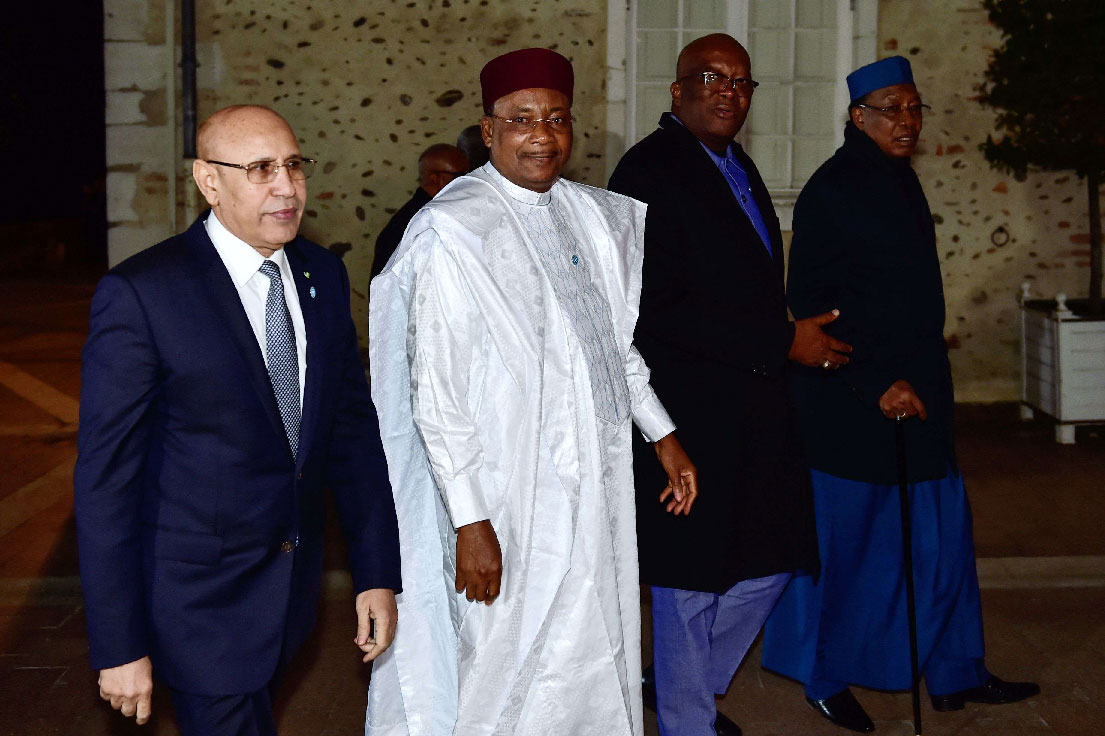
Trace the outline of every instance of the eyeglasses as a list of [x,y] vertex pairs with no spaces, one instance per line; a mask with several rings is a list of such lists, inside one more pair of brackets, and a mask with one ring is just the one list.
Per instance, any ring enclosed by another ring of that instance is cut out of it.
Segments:
[[574,118],[570,116],[558,116],[542,119],[534,119],[522,116],[510,118],[506,118],[494,115],[487,115],[489,117],[503,121],[507,128],[518,133],[525,133],[535,130],[538,124],[544,122],[550,130],[557,133],[570,131]]
[[695,77],[702,77],[704,83],[709,92],[720,93],[733,89],[739,97],[751,98],[755,89],[759,86],[759,82],[743,77],[731,78],[716,72],[706,71],[683,77],[676,81],[681,81]]
[[206,163],[244,170],[248,181],[255,184],[269,183],[275,180],[281,168],[285,169],[290,179],[295,180],[301,180],[309,178],[313,172],[316,160],[308,158],[292,158],[279,165],[274,161],[258,161],[244,165],[213,160],[205,160]]
[[902,119],[904,114],[908,114],[910,118],[922,118],[926,111],[931,111],[931,107],[922,103],[907,105],[909,106],[895,105],[887,107],[878,107],[860,103],[854,106],[857,107],[876,111],[884,115],[889,118],[896,120]]

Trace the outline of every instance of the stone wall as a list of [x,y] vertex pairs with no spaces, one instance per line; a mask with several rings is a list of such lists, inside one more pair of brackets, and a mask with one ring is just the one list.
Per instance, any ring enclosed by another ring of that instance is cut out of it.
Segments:
[[170,110],[166,92],[168,79],[173,70],[174,50],[166,44],[165,3],[152,0],[106,0],[104,8],[107,194],[108,262],[113,265],[129,255],[170,235],[174,230],[175,208],[169,207],[172,200],[172,173],[180,168],[174,141],[175,124],[169,125]]
[[[417,186],[417,157],[429,144],[455,141],[461,129],[478,121],[481,111],[478,76],[483,63],[502,52],[530,46],[554,47],[574,62],[576,74],[576,140],[566,175],[589,183],[603,185],[605,42],[605,0],[514,0],[510,3],[487,0],[379,0],[369,3],[197,0],[200,118],[229,103],[270,104],[287,118],[298,135],[304,154],[319,159],[320,166],[311,180],[302,233],[342,255],[352,277],[354,317],[363,335],[367,312],[367,283],[375,238],[393,212],[405,202]],[[110,95],[131,114],[109,126],[108,148],[126,169],[111,181],[113,262],[167,234],[167,172],[173,169],[164,156],[172,142],[165,127],[164,3],[153,0],[105,0],[106,15],[130,17],[124,49],[109,34],[108,53],[131,76],[108,80]],[[178,164],[181,230],[200,205],[187,172]],[[161,119],[141,116],[141,106],[157,108],[156,94],[161,93]]]
[[990,50],[1001,43],[999,31],[991,25],[979,3],[968,0],[881,0],[879,7],[879,56],[902,54],[911,60],[919,90],[934,110],[925,119],[920,148],[914,162],[936,220],[937,244],[942,259],[947,311],[946,335],[950,346],[957,398],[962,401],[1015,400],[1020,394],[1019,315],[1015,298],[1023,281],[1030,281],[1035,294],[1049,297],[1062,290],[1070,296],[1085,296],[1088,288],[1088,206],[1085,185],[1070,172],[1030,174],[1024,183],[991,169],[978,147],[993,130],[994,111],[978,104],[977,97]]
[[[537,45],[555,48],[573,60],[577,77],[575,148],[567,175],[594,185],[604,184],[607,0],[376,0],[370,3],[197,0],[200,117],[226,104],[249,102],[272,105],[290,119],[306,153],[322,162],[311,183],[304,234],[342,254],[352,278],[354,316],[363,334],[367,308],[367,280],[376,234],[416,187],[416,157],[430,143],[455,141],[457,133],[480,117],[478,70],[488,58],[511,49]],[[958,397],[963,400],[1012,400],[1019,395],[1018,316],[1015,295],[1022,280],[1032,281],[1036,294],[1084,296],[1088,277],[1086,189],[1072,174],[1038,174],[1021,183],[991,170],[977,148],[992,127],[994,114],[975,101],[989,51],[1000,39],[974,0],[879,0],[879,55],[901,53],[912,60],[920,89],[931,107],[915,164],[936,217],[948,309],[948,333]],[[172,0],[105,0],[109,248],[112,263],[186,226],[201,205],[174,132],[179,129],[178,81],[167,85],[177,53],[164,39],[178,34]]]

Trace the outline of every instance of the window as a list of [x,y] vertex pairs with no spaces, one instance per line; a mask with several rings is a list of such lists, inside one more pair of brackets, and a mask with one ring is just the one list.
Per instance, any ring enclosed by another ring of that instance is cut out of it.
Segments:
[[608,174],[626,149],[652,131],[660,115],[670,108],[670,87],[679,50],[693,39],[718,31],[731,34],[747,47],[752,59],[753,76],[762,83],[755,94],[749,116],[738,138],[754,159],[771,192],[785,228],[789,228],[790,209],[804,182],[841,142],[848,100],[844,76],[859,65],[875,60],[877,0],[628,0],[610,0],[608,7]]

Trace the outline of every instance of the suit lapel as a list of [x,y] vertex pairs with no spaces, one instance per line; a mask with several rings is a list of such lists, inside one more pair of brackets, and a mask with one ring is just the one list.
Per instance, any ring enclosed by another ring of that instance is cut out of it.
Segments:
[[254,394],[273,428],[286,443],[286,437],[269,375],[260,348],[237,291],[231,278],[207,234],[204,223],[207,213],[203,213],[185,234],[194,254],[193,262],[200,272],[199,285],[205,291],[217,322],[224,328],[227,338],[243,365],[250,388],[246,390]]
[[304,392],[299,439],[298,465],[308,456],[317,423],[319,401],[322,378],[322,332],[316,299],[310,293],[317,278],[311,272],[310,266],[301,249],[293,242],[284,247],[295,283],[303,317],[306,335],[306,373],[304,381]]

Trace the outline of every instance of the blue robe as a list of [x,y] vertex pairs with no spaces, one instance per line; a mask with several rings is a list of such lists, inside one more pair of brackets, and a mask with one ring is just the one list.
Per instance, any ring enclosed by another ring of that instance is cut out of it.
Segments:
[[[773,610],[765,628],[763,666],[805,683],[825,681],[891,690],[909,689],[911,682],[898,487],[842,479],[817,471],[812,472],[822,571],[817,585],[809,575],[794,577]],[[981,662],[984,652],[982,622],[969,507],[961,476],[954,472],[942,479],[915,483],[910,486],[920,667],[931,693],[945,694],[972,687],[984,680]]]

